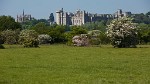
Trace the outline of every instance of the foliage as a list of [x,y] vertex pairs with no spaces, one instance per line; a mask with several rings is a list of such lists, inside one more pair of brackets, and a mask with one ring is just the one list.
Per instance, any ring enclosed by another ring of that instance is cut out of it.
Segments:
[[2,31],[1,34],[2,40],[3,40],[5,44],[14,44],[18,43],[19,35],[20,30],[4,30],[6,31]]
[[150,12],[145,13],[147,14],[140,13],[142,14],[134,14],[132,17],[134,18],[133,22],[138,23],[150,24]]
[[30,29],[32,29],[36,31],[37,33],[42,34],[48,34],[49,30],[49,29],[46,25],[45,23],[41,22],[39,23],[38,23],[34,26]]
[[50,43],[52,39],[49,35],[45,34],[42,34],[38,35],[39,44],[46,44]]
[[39,45],[38,40],[38,33],[34,30],[22,30],[19,36],[19,42],[21,45],[22,43],[24,47],[38,47],[38,43]]
[[9,29],[16,30],[17,29],[21,29],[21,27],[20,23],[14,21],[16,20],[10,16],[0,16],[0,31],[6,30]]
[[54,17],[53,13],[51,13],[48,20],[50,22],[54,22]]
[[137,37],[136,26],[133,22],[132,24],[132,19],[130,18],[122,17],[124,18],[120,18],[112,20],[113,21],[109,24],[111,25],[108,25],[107,36],[111,39],[112,43],[113,46],[116,47],[121,47],[119,48],[124,47],[135,47],[137,43]]
[[47,21],[49,20],[43,19],[37,19],[33,18],[30,20],[22,23],[22,29],[29,29],[35,27],[35,25],[36,25],[40,23],[44,23],[45,26],[49,26],[51,24]]
[[67,41],[67,45],[72,45],[73,43],[72,42],[72,38],[77,35],[86,34],[87,34],[87,31],[84,27],[80,26],[73,26],[69,29],[72,29],[70,31],[65,33],[64,36],[65,34],[65,38]]
[[101,42],[100,35],[101,31],[99,30],[91,30],[93,31],[89,31],[88,34],[90,37],[90,44],[93,45],[99,45]]
[[72,26],[71,29],[71,34],[73,35],[86,34],[87,34],[87,31],[84,27],[80,26]]
[[150,43],[150,25],[142,23],[138,25],[138,36],[140,44],[146,43],[146,45],[149,41]]
[[4,49],[4,47],[1,43],[0,45],[0,49]]
[[90,44],[94,45],[105,44],[109,44],[110,42],[110,41],[105,33],[104,33],[99,30],[91,30],[93,31],[89,31],[88,34],[90,37]]
[[102,20],[103,21],[98,22],[100,21],[92,22],[88,22],[83,25],[82,26],[86,28],[86,29],[90,31],[93,30],[99,30],[103,32],[107,31],[106,30],[107,25],[106,27],[106,21]]
[[0,36],[0,49],[4,49],[4,46],[1,44],[3,43],[1,35]]
[[54,28],[50,28],[49,34],[52,38],[52,41],[50,42],[55,43],[62,43],[66,41],[64,33],[65,33],[65,26],[59,25],[58,25]]

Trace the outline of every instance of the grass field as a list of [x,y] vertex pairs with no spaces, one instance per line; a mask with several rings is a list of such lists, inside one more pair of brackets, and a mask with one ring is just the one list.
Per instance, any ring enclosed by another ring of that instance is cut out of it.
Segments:
[[0,49],[0,84],[150,84],[150,47],[136,48],[125,48],[121,49],[117,48],[113,48],[109,46],[95,47],[73,47],[62,45],[60,45],[40,46],[40,48],[23,48],[19,46],[12,46],[8,45],[7,44],[6,49]]

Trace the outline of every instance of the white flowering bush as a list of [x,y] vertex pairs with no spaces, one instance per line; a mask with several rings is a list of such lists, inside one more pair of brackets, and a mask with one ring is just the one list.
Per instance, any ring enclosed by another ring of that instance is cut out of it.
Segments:
[[1,34],[2,40],[3,40],[5,44],[16,44],[18,42],[19,34],[19,30],[4,30],[6,31],[2,31]]
[[115,19],[111,21],[110,25],[108,25],[107,31],[107,35],[110,39],[112,43],[113,46],[116,47],[122,48],[125,47],[136,47],[137,41],[137,37],[136,24],[132,22],[132,19],[130,18],[123,17],[121,18]]
[[52,37],[51,39],[50,35],[46,34],[40,34],[42,35],[38,35],[39,44],[47,44],[51,42],[52,41]]
[[38,41],[38,33],[34,30],[23,30],[20,32],[19,39],[19,43],[23,45],[25,47],[38,47],[39,42]]

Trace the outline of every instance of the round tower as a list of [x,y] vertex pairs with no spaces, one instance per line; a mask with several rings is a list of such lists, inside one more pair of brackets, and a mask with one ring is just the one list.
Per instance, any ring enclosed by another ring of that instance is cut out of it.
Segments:
[[61,11],[56,11],[56,22],[59,26],[61,23],[61,13],[60,15]]

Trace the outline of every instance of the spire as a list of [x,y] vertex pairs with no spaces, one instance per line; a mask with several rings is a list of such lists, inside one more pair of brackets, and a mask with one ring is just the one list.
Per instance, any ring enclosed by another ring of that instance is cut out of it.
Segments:
[[23,8],[23,13],[22,20],[24,23],[24,19],[25,13],[24,15],[24,10]]
[[23,10],[23,17],[24,15],[24,8]]

